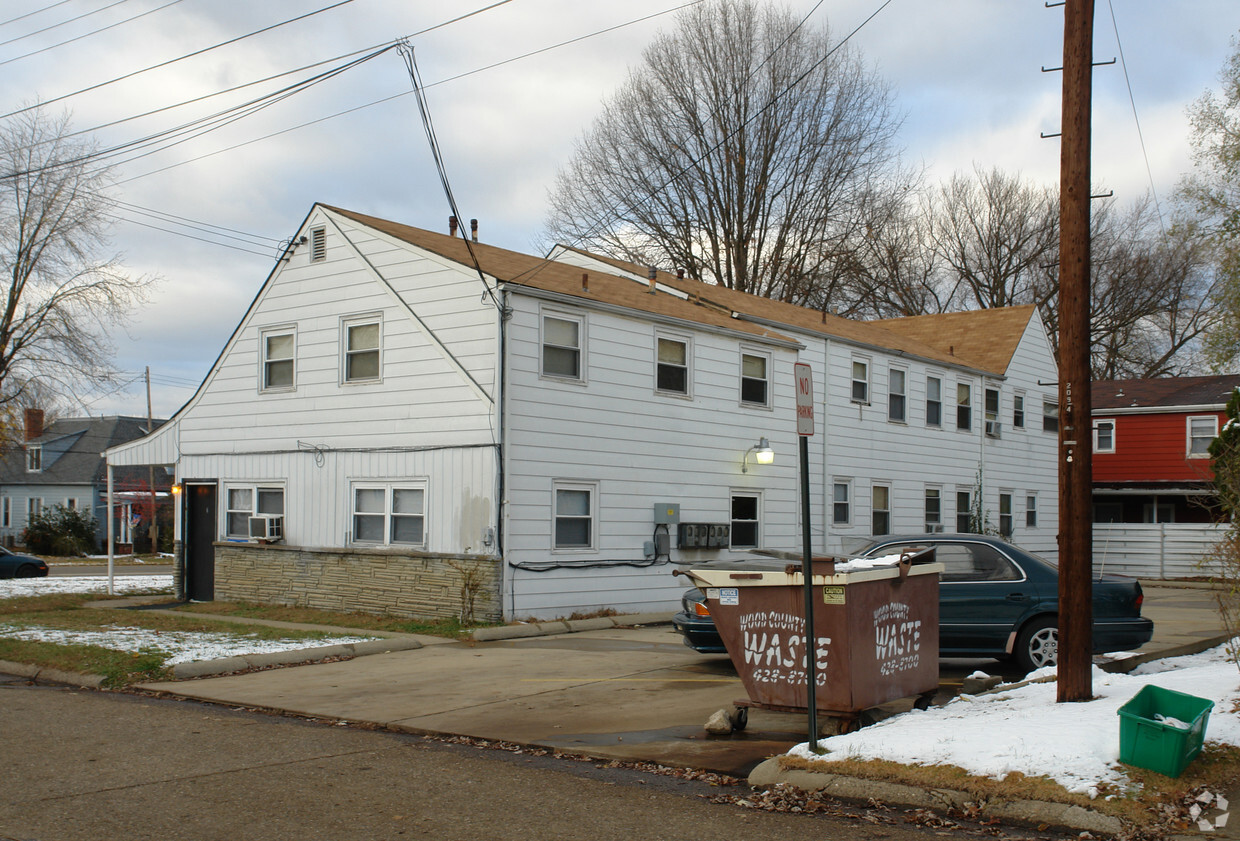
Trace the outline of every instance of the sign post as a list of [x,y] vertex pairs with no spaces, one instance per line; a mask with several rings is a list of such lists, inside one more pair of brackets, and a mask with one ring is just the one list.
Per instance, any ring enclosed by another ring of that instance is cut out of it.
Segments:
[[799,440],[800,482],[803,553],[802,566],[805,609],[805,629],[804,633],[806,666],[809,746],[812,753],[820,754],[816,710],[816,667],[817,643],[814,626],[814,590],[812,582],[812,551],[810,519],[808,439],[814,433],[814,412],[812,378],[812,370],[807,363],[796,363],[794,367],[796,397],[797,429]]

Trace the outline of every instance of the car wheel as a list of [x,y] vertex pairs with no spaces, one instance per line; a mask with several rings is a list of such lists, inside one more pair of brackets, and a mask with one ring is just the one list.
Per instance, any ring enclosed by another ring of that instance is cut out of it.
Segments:
[[1041,617],[1030,622],[1022,630],[1018,637],[1014,655],[1017,665],[1023,670],[1027,672],[1057,664],[1057,650],[1058,638],[1057,619],[1053,617]]
[[32,578],[37,577],[37,568],[29,564],[20,566],[15,575],[16,578]]

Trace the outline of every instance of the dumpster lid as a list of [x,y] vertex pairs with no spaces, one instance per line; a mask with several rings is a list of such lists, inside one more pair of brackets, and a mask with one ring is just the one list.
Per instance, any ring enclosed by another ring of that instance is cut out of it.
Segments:
[[[841,585],[913,575],[940,574],[944,566],[935,562],[935,551],[931,548],[914,553],[895,554],[874,558],[841,559],[813,557],[811,582],[816,585]],[[692,579],[698,586],[719,587],[750,586],[802,586],[803,579],[801,567],[784,559],[761,557],[717,561],[694,565],[690,568],[675,571]]]

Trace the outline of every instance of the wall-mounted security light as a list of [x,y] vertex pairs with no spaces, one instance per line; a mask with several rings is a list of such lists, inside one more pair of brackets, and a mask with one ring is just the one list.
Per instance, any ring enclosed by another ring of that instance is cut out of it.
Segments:
[[747,450],[744,455],[742,461],[742,472],[747,474],[747,461],[750,454],[753,452],[756,464],[768,465],[773,463],[774,459],[774,450],[770,447],[769,440],[765,437],[761,437],[758,443]]

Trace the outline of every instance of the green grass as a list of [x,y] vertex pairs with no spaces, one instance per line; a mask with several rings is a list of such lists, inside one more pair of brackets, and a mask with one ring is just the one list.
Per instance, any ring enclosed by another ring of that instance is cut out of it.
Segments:
[[187,613],[201,613],[290,622],[399,633],[432,635],[456,639],[478,627],[489,627],[487,623],[463,624],[456,619],[414,619],[353,612],[339,612],[303,607],[266,605],[243,602],[206,602],[177,605],[176,610]]

